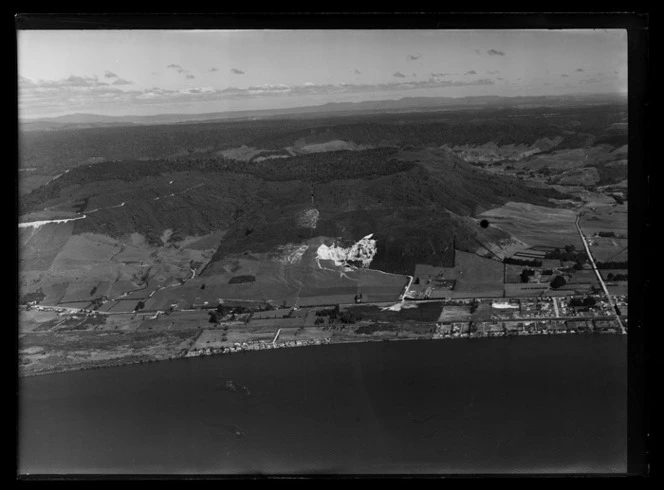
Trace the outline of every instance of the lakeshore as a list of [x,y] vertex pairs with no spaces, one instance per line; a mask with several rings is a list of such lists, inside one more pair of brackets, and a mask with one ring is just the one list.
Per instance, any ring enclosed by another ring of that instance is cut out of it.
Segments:
[[[29,371],[19,369],[19,375],[24,377],[45,375],[68,372],[161,362],[197,357],[226,355],[243,353],[339,344],[382,342],[400,342],[410,340],[437,340],[460,341],[474,339],[503,338],[541,336],[568,336],[625,335],[607,320],[607,326],[597,329],[566,328],[562,325],[555,325],[552,329],[542,322],[530,328],[513,326],[488,329],[484,328],[471,330],[470,324],[457,323],[452,326],[438,324],[433,326],[433,333],[417,334],[410,329],[377,331],[370,335],[355,335],[349,330],[345,334],[343,326],[336,331],[340,334],[324,338],[275,342],[249,340],[222,347],[194,347],[184,349],[177,353],[124,357],[116,359],[94,360],[76,365],[55,365],[42,370]],[[198,336],[199,339],[206,331],[202,331]],[[290,329],[292,335],[296,330]],[[197,344],[193,341],[192,346]]]

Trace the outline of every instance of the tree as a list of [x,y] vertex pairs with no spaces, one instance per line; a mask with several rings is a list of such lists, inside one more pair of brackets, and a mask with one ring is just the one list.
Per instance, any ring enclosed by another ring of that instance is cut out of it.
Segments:
[[572,244],[568,245],[565,245],[564,249],[569,253],[573,252],[575,250],[575,246]]
[[567,283],[563,276],[559,275],[552,280],[550,284],[551,288],[556,289],[557,289],[563,286]]
[[217,311],[209,311],[208,313],[210,317],[209,320],[210,323],[217,323],[218,321]]
[[225,309],[223,305],[223,304],[220,303],[216,308],[216,312],[223,316],[224,314],[225,316]]
[[521,282],[523,283],[527,283],[529,282],[529,278],[534,275],[534,270],[530,269],[523,269],[521,275],[520,274]]
[[417,277],[414,282],[413,284],[418,285],[420,284],[420,280],[419,277]]
[[584,306],[590,306],[588,307],[595,306],[596,304],[596,299],[590,296],[586,296],[583,301]]

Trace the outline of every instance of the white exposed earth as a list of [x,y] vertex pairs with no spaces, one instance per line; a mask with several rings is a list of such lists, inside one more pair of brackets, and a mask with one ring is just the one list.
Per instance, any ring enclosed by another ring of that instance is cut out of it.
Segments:
[[368,267],[373,259],[377,251],[376,244],[376,240],[372,238],[373,234],[369,234],[350,247],[346,248],[339,246],[335,243],[330,246],[323,244],[317,249],[317,259],[322,260],[330,260],[334,261],[335,265],[340,266],[344,265],[349,261],[360,261],[363,267]]

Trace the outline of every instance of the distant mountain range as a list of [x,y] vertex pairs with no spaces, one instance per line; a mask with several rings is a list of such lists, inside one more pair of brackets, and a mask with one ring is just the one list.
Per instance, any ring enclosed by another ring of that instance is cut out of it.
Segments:
[[407,112],[424,111],[432,111],[456,108],[502,107],[509,108],[547,106],[558,106],[613,103],[627,103],[627,94],[576,94],[560,96],[524,96],[514,97],[492,96],[477,96],[457,98],[447,97],[407,97],[396,100],[383,100],[375,101],[327,103],[322,105],[279,109],[237,111],[194,114],[163,114],[144,116],[131,115],[123,116],[111,116],[92,114],[74,114],[48,118],[26,119],[20,121],[21,130],[49,130],[109,126],[174,124],[183,123],[222,120],[240,120],[263,119],[286,116],[295,117],[302,117],[326,115],[343,115],[351,113]]

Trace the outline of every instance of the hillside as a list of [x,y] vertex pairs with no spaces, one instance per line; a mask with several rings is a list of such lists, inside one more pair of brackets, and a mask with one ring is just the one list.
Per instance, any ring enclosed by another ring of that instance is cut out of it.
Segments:
[[[389,272],[410,273],[417,262],[443,265],[454,242],[460,250],[475,251],[484,244],[506,239],[510,236],[493,228],[486,230],[460,219],[514,200],[546,205],[549,197],[561,197],[557,191],[530,188],[517,179],[493,176],[474,167],[445,150],[398,151],[392,148],[359,151],[338,151],[295,156],[274,163],[229,161],[219,157],[215,159],[104,162],[78,167],[25,196],[21,203],[22,214],[49,208],[63,212],[77,211],[87,217],[73,222],[73,234],[98,233],[117,238],[137,232],[145,236],[149,243],[159,245],[165,230],[171,230],[173,237],[198,236],[225,229],[226,235],[212,258],[212,263],[233,254],[271,252],[279,247],[321,236],[353,241],[374,232],[379,248],[372,266]],[[302,215],[314,211],[317,219],[303,224]]]

